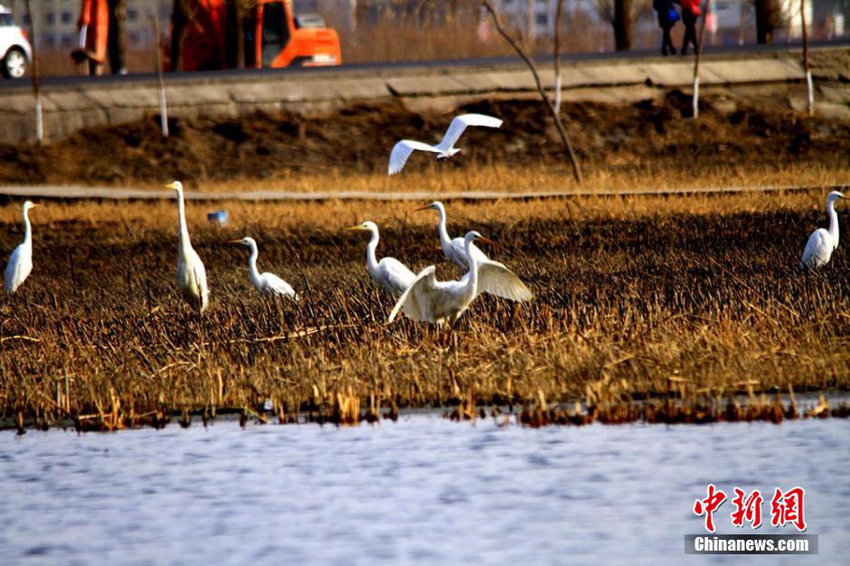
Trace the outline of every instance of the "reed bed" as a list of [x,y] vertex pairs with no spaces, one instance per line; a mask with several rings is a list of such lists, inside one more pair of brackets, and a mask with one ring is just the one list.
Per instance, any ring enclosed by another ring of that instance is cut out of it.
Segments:
[[[810,230],[826,223],[820,191],[680,197],[594,197],[516,202],[448,203],[451,234],[477,229],[500,244],[489,252],[529,282],[536,300],[520,305],[481,296],[450,334],[405,320],[385,325],[393,300],[370,282],[364,264],[366,238],[341,228],[371,218],[383,228],[379,254],[396,256],[416,271],[433,262],[441,279],[460,275],[438,252],[434,213],[414,213],[412,203],[345,202],[261,204],[229,202],[230,224],[222,228],[205,221],[211,205],[189,203],[189,223],[194,245],[206,264],[212,295],[211,307],[199,321],[181,301],[176,290],[175,203],[52,203],[33,212],[35,269],[20,294],[0,302],[0,417],[7,427],[73,425],[82,430],[109,430],[142,425],[162,426],[176,417],[186,427],[195,415],[205,420],[223,412],[236,412],[244,419],[352,423],[409,408],[455,406],[458,417],[477,414],[482,406],[514,407],[527,424],[595,420],[608,422],[638,419],[678,422],[771,416],[775,393],[847,390],[850,383],[848,260],[840,247],[828,268],[816,275],[799,274],[795,267]],[[247,234],[258,239],[261,269],[277,272],[303,296],[299,304],[263,300],[250,287],[245,249],[222,243]],[[19,203],[0,206],[0,249],[9,250],[20,240]],[[759,395],[769,395],[760,413],[754,401],[730,410],[736,394]],[[846,416],[846,408],[827,406],[811,416]]]

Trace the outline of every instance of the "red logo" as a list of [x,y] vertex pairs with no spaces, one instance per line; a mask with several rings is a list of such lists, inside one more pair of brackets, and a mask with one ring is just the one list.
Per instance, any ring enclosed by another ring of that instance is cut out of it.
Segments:
[[[805,531],[807,527],[804,514],[804,505],[805,491],[802,487],[796,486],[784,492],[780,488],[776,488],[770,503],[771,523],[772,527],[783,527],[789,524],[793,525],[799,531]],[[748,522],[752,529],[758,529],[762,523],[762,506],[765,501],[758,488],[748,495],[746,491],[735,486],[734,496],[731,500],[734,509],[731,514],[731,524],[735,527],[742,528]],[[715,533],[715,524],[713,515],[727,499],[726,493],[716,488],[714,484],[708,484],[707,489],[707,497],[695,500],[693,510],[696,515],[704,516],[705,530],[711,533]]]
[[798,486],[783,493],[780,488],[776,488],[774,495],[771,501],[771,526],[784,526],[788,523],[792,524],[800,531],[805,531],[807,527],[804,516],[804,502],[805,490]]
[[713,518],[713,514],[723,503],[726,499],[726,495],[723,491],[717,490],[713,484],[709,484],[707,490],[707,498],[695,501],[693,509],[695,514],[699,516],[705,515],[705,529],[714,534],[715,530]]
[[734,490],[736,497],[731,500],[736,509],[732,514],[732,525],[738,527],[743,527],[745,522],[749,522],[753,529],[759,528],[762,523],[761,507],[764,499],[758,490],[754,490],[749,496],[745,498],[746,493],[735,486]]

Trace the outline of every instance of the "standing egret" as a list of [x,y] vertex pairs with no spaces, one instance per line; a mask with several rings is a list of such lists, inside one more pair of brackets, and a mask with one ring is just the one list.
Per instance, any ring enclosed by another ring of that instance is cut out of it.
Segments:
[[[468,269],[469,265],[464,247],[464,237],[458,237],[453,239],[448,235],[447,228],[447,217],[445,208],[442,202],[435,201],[427,206],[417,209],[418,211],[431,210],[436,210],[439,214],[438,233],[442,250],[445,258],[453,262],[463,269]],[[471,252],[479,263],[490,260],[473,242],[470,248]]]
[[419,150],[436,153],[436,159],[448,159],[462,150],[453,146],[468,126],[476,126],[494,128],[498,128],[504,123],[501,119],[481,114],[466,114],[455,117],[452,121],[442,140],[436,146],[413,140],[403,140],[395,144],[391,152],[388,169],[389,176],[399,173],[414,150]]
[[371,221],[366,221],[359,225],[348,228],[350,230],[367,231],[371,232],[371,239],[367,247],[366,259],[368,272],[374,281],[390,293],[397,297],[403,294],[416,277],[414,273],[399,261],[391,257],[384,257],[378,262],[376,256],[376,250],[379,240],[379,233],[377,225]]
[[833,191],[827,195],[826,205],[829,221],[829,230],[821,228],[814,231],[809,238],[801,259],[800,268],[814,270],[826,265],[829,261],[833,252],[839,244],[839,231],[838,218],[834,206],[836,200],[846,198],[841,192]]
[[[469,269],[470,265],[467,254],[472,254],[479,267],[479,292],[486,292],[490,294],[511,300],[528,300],[532,298],[532,293],[522,282],[519,278],[504,265],[492,260],[473,243],[469,246],[468,251],[465,245],[465,238],[457,238],[451,239],[448,234],[446,225],[447,221],[445,207],[440,201],[436,201],[418,210],[436,210],[439,214],[438,232],[443,253],[447,260],[452,261],[462,268]],[[511,285],[504,285],[505,281],[510,281]]]
[[28,214],[29,210],[42,205],[35,204],[30,201],[26,201],[23,205],[24,238],[22,243],[13,250],[4,273],[4,288],[7,295],[13,295],[27,278],[31,271],[33,266],[32,261],[32,243],[31,224]]
[[207,308],[209,300],[209,291],[207,285],[205,269],[200,258],[191,245],[186,222],[183,189],[182,182],[175,181],[165,187],[176,191],[178,199],[178,256],[177,273],[178,285],[184,298],[199,315]]
[[249,237],[230,241],[229,243],[242,244],[250,249],[249,264],[251,279],[256,289],[262,294],[274,297],[282,297],[298,301],[298,297],[291,285],[273,273],[268,272],[260,273],[257,268],[258,250],[256,242],[253,238]]
[[[474,240],[489,241],[476,231],[471,231],[464,237],[464,247],[471,258],[469,271],[458,281],[437,281],[435,277],[435,266],[430,266],[422,270],[397,302],[389,316],[388,323],[392,323],[400,309],[412,320],[441,324],[448,320],[451,324],[460,317],[480,292],[481,274],[477,260],[470,250]],[[514,274],[506,270],[493,270],[488,276],[496,280],[495,284],[499,287],[508,290],[520,300],[530,297],[530,292]]]

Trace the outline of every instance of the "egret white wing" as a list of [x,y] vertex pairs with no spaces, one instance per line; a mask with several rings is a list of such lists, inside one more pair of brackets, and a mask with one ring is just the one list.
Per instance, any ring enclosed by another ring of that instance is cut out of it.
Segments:
[[201,313],[207,308],[209,299],[209,291],[207,286],[207,282],[205,268],[199,256],[193,250],[194,260],[192,263],[192,268],[194,276],[194,280],[198,294],[199,308],[199,313]]
[[502,264],[498,262],[488,260],[479,264],[478,279],[478,292],[484,292],[507,299],[515,301],[524,301],[532,299],[533,295],[530,289],[521,281],[519,277]]
[[402,140],[395,144],[391,152],[388,169],[388,174],[393,175],[398,173],[402,170],[413,151],[416,150],[426,151],[434,153],[440,153],[440,150],[431,145],[413,140]]
[[188,276],[188,288],[184,291],[189,299],[197,301],[198,313],[203,313],[209,303],[210,292],[207,286],[207,272],[201,259],[193,249],[189,249],[186,253],[187,264],[178,266],[178,273],[181,266],[185,271]]
[[502,120],[494,117],[481,114],[470,113],[458,116],[453,119],[445,135],[437,147],[445,151],[454,146],[465,130],[469,126],[475,126],[495,128],[499,128],[503,122]]
[[10,295],[16,292],[16,291],[28,276],[32,268],[32,262],[31,255],[26,253],[23,243],[15,248],[11,255],[4,273],[4,288],[6,293]]
[[297,301],[298,297],[295,291],[290,284],[278,276],[270,272],[266,272],[261,275],[264,282],[264,292],[277,296],[290,298]]
[[417,321],[433,322],[433,310],[432,303],[436,290],[435,266],[428,266],[419,273],[398,300],[388,318],[388,323],[393,322],[402,307],[407,316]]
[[379,262],[378,267],[383,285],[388,291],[397,296],[404,293],[417,276],[414,273],[398,260],[391,257],[385,257]]
[[816,269],[829,262],[833,250],[832,239],[828,231],[822,228],[815,231],[810,235],[801,260],[802,265],[810,269]]

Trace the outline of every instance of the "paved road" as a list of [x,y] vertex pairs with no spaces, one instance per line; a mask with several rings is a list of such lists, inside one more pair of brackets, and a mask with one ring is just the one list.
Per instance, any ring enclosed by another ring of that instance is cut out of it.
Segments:
[[[408,70],[413,72],[425,70],[444,71],[448,69],[499,67],[523,64],[518,57],[493,57],[474,59],[352,64],[335,67],[313,68],[257,69],[174,73],[166,73],[166,82],[170,84],[196,83],[200,84],[223,81],[253,79],[257,80],[276,79],[286,76],[311,75],[315,76],[368,75],[389,71],[396,72]],[[75,76],[44,77],[41,81],[42,88],[48,90],[61,90],[91,84],[123,86],[155,82],[156,78],[152,73],[140,73],[123,76],[111,75],[97,77]],[[706,48],[704,53],[707,57],[749,56],[762,53],[799,52],[803,46],[799,43],[782,43],[767,45],[722,46]],[[562,62],[620,61],[627,62],[650,59],[662,59],[656,50],[637,50],[625,52],[583,53],[562,55]],[[0,94],[31,88],[30,81],[25,80],[11,81],[0,81]],[[810,42],[811,49],[850,46],[850,38],[840,38],[828,41]],[[544,54],[534,57],[538,64],[553,60],[551,55]],[[676,58],[663,58],[668,61]]]
[[[656,191],[539,191],[520,192],[500,191],[475,191],[435,192],[420,191],[400,192],[341,191],[335,192],[250,191],[232,192],[188,192],[184,194],[187,200],[206,201],[318,201],[337,200],[360,201],[425,201],[437,198],[445,200],[519,200],[597,196],[602,197],[633,196],[667,196],[701,194],[725,194],[751,192],[801,191],[817,190],[826,191],[848,189],[845,185],[835,186],[789,186],[690,188],[667,189]],[[120,188],[72,186],[0,186],[0,202],[26,198],[56,200],[157,200],[174,198],[173,191]]]

